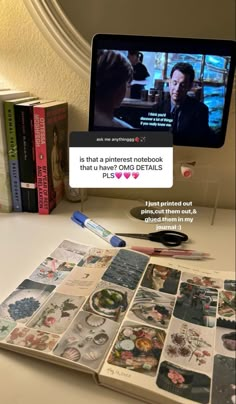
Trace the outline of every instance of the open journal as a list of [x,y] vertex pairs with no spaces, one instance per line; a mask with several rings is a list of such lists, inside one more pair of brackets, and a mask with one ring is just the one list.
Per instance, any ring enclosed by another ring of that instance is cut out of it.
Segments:
[[158,264],[158,257],[152,261],[149,256],[126,249],[100,249],[66,240],[64,240],[0,305],[0,347],[78,370],[93,374],[97,382],[104,386],[135,397],[140,401],[163,404],[174,403],[190,403],[234,404],[236,400],[235,363],[236,341],[235,319],[236,309],[236,283],[232,275],[228,273],[195,271],[185,266],[169,264],[165,266]]

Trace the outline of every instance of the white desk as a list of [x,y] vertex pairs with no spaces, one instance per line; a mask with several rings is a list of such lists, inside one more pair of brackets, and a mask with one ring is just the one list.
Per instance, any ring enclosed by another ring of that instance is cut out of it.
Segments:
[[[23,213],[0,214],[0,301],[4,300],[38,265],[63,239],[68,239],[105,248],[109,245],[88,230],[81,228],[69,219],[74,210],[80,209],[80,205],[67,202],[63,202],[48,216]],[[84,404],[90,402],[100,404],[131,404],[138,403],[138,401],[95,385],[91,377],[78,372],[6,351],[0,349],[0,384],[1,404],[39,404],[53,402],[59,404]],[[217,210],[214,227],[210,225],[211,209],[205,208],[199,208],[192,224],[183,224],[182,231],[188,234],[191,241],[187,247],[211,253],[211,259],[203,261],[185,261],[166,258],[159,258],[159,262],[166,264],[170,261],[190,265],[196,269],[200,268],[208,270],[235,271],[235,224],[234,211],[221,209]],[[84,213],[109,230],[115,232],[141,232],[146,233],[155,231],[155,224],[148,224],[130,217],[129,210],[140,203],[134,201],[89,197],[84,206]],[[131,239],[127,239],[127,245],[162,246],[151,242]]]

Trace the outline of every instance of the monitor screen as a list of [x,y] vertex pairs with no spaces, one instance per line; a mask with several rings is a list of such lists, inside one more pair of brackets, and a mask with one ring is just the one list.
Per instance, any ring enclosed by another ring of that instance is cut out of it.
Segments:
[[218,148],[224,144],[235,68],[235,41],[223,40],[157,37],[122,35],[98,34],[93,38],[90,95],[89,130],[137,130],[160,132],[171,132],[173,136],[174,145],[200,147],[209,147]]

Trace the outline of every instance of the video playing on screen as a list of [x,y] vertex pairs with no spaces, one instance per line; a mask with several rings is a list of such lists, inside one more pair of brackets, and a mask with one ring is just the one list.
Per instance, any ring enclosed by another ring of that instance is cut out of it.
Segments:
[[158,132],[172,132],[174,145],[209,147],[221,147],[224,143],[228,114],[230,96],[232,88],[233,66],[232,41],[218,41],[218,50],[216,40],[205,40],[196,40],[164,39],[162,44],[161,38],[143,37],[139,44],[138,37],[107,35],[101,35],[97,41],[95,36],[93,51],[90,106],[90,130],[150,130]]

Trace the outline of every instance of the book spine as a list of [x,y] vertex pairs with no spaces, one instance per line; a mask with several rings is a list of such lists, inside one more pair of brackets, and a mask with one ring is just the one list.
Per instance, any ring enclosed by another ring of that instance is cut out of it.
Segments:
[[39,108],[38,109],[36,105],[33,109],[34,125],[35,152],[36,158],[36,174],[37,180],[38,202],[38,210],[39,214],[50,214],[49,199],[49,189],[48,172],[47,155],[46,132],[46,112],[44,108]]
[[21,193],[19,172],[19,168],[17,147],[16,132],[15,123],[14,104],[10,102],[5,101],[4,104],[5,119],[6,131],[6,135],[8,154],[9,166],[11,186],[12,198],[13,206],[13,210],[17,212],[22,212],[22,206]]
[[11,212],[12,208],[11,186],[10,183],[9,168],[7,152],[6,137],[5,131],[4,116],[2,103],[0,100],[0,212],[4,212],[6,213]]
[[19,162],[20,178],[22,201],[22,205],[23,211],[30,212],[37,212],[38,210],[37,196],[36,179],[36,168],[35,155],[34,144],[33,111],[33,107],[29,105],[27,106],[19,105],[15,105],[15,112],[16,132],[18,148]]

